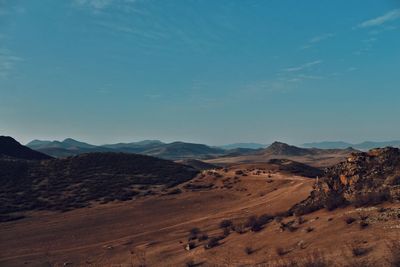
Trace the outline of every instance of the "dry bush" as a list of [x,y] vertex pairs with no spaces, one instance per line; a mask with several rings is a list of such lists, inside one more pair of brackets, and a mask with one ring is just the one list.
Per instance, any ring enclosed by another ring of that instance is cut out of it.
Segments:
[[223,237],[225,237],[229,236],[231,230],[229,229],[231,228],[224,228],[223,231]]
[[206,249],[210,249],[219,245],[220,244],[219,241],[224,238],[222,237],[212,237],[207,243],[204,247]]
[[196,265],[194,261],[192,260],[188,260],[185,264],[186,267],[195,267]]
[[315,252],[311,254],[306,256],[306,258],[302,261],[300,266],[305,267],[329,267],[333,265],[331,261],[327,260],[324,255],[318,252]]
[[304,217],[300,216],[297,218],[297,223],[300,224],[302,224],[306,222],[306,219]]
[[244,228],[246,228],[244,223],[237,223],[239,224],[235,224],[233,227],[233,229],[236,233],[241,234],[245,233],[246,231],[246,229]]
[[250,246],[246,246],[244,250],[247,255],[252,255],[250,254],[254,253],[254,249]]
[[307,227],[305,231],[308,233],[310,233],[310,232],[314,231],[314,228],[310,226],[308,227]]
[[353,256],[358,257],[363,256],[369,253],[372,249],[370,248],[356,246],[352,246],[354,247],[351,247],[351,251]]
[[360,228],[360,229],[364,229],[369,226],[369,223],[367,221],[363,220],[362,221],[361,220],[359,224]]
[[199,241],[203,241],[208,240],[209,237],[208,236],[206,233],[204,233],[198,237],[198,238]]
[[350,217],[347,217],[344,219],[347,224],[351,224],[357,220],[353,217],[349,216]]
[[287,230],[291,232],[293,232],[297,230],[298,228],[299,227],[295,226],[295,221],[291,221],[287,223],[281,222],[280,225],[280,229],[283,231]]
[[229,228],[233,226],[233,224],[231,220],[223,220],[222,222],[221,220],[220,227],[221,228]]
[[386,201],[390,201],[390,193],[387,191],[380,191],[378,192],[370,192],[356,195],[354,200],[353,201],[354,206],[357,207],[367,206],[376,205]]
[[400,267],[400,241],[393,241],[392,243],[388,244],[389,256],[388,258],[390,266],[395,267]]
[[329,211],[335,210],[337,208],[345,206],[348,204],[345,198],[341,195],[340,195],[333,193],[328,193],[328,194],[324,200],[323,202],[323,206]]
[[196,227],[194,228],[192,228],[189,232],[188,240],[191,241],[189,240],[194,240],[198,238],[198,236],[200,233],[200,229]]
[[277,247],[276,250],[277,255],[279,256],[283,256],[287,254],[288,252],[289,254],[289,251],[281,247]]
[[182,190],[178,188],[176,188],[172,190],[167,193],[169,195],[173,195],[182,193]]

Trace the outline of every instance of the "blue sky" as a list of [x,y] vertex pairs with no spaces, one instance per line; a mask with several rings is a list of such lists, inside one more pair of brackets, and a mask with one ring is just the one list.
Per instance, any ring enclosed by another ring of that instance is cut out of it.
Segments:
[[56,0],[27,1],[17,0],[0,0],[0,133],[13,136],[23,142],[33,139],[60,139],[70,137],[98,144],[146,139],[177,140],[204,143],[213,145],[247,141],[267,143],[277,140],[298,144],[309,141],[332,140],[358,141],[400,139],[400,1],[390,0],[316,0],[312,1],[280,0],[260,1],[196,0]]

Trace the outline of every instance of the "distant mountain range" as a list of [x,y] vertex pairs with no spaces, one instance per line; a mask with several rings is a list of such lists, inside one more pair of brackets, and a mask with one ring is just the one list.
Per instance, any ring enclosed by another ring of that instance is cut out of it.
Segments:
[[228,150],[233,149],[241,148],[248,149],[259,149],[267,147],[269,145],[257,143],[232,143],[234,144],[230,144],[219,146],[220,148]]
[[126,143],[109,144],[97,146],[82,142],[69,138],[62,141],[48,141],[34,140],[26,145],[30,148],[54,157],[64,157],[82,154],[84,153],[103,152],[117,152],[141,154],[172,160],[180,160],[192,158],[203,159],[219,156],[229,153],[229,151],[218,147],[211,147],[206,145],[182,142],[164,143],[157,140],[147,140],[138,142]]
[[400,147],[400,140],[395,140],[393,141],[384,141],[378,142],[368,141],[360,143],[354,144],[341,141],[330,141],[318,142],[306,143],[300,146],[304,147],[309,148],[332,149],[342,149],[350,147],[360,150],[369,150],[374,148],[393,147]]

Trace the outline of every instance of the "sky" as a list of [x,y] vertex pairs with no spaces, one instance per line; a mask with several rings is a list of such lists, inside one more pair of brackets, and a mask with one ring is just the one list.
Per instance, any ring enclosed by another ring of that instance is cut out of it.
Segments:
[[69,137],[96,144],[156,139],[168,142],[177,140],[215,145],[239,142],[257,142],[267,144],[277,140],[297,144],[314,141],[341,140],[352,142],[400,139],[400,1],[394,0],[273,0],[265,1],[245,0],[40,0],[0,0],[0,135],[10,135],[24,143],[34,139],[57,140]]

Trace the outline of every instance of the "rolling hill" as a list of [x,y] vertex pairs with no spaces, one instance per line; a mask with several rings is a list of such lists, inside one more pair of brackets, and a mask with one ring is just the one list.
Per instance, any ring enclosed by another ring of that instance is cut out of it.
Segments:
[[251,152],[238,154],[228,155],[221,157],[208,160],[206,161],[213,164],[229,164],[262,162],[266,162],[272,159],[289,159],[298,162],[310,165],[314,167],[328,167],[346,159],[348,156],[357,151],[351,148],[341,149],[326,149],[306,148],[302,148],[290,145],[280,142],[275,142],[268,147],[264,149],[255,150]]
[[27,144],[27,146],[40,152],[56,157],[65,157],[77,155],[85,153],[102,152],[118,152],[139,154],[148,155],[165,159],[178,160],[190,158],[199,159],[211,158],[216,156],[220,156],[230,152],[230,151],[215,147],[211,147],[206,145],[182,142],[164,143],[157,140],[146,140],[138,142],[110,144],[97,146],[81,142],[69,138],[62,141],[43,141],[35,140]]
[[31,160],[39,160],[50,159],[51,157],[45,154],[38,152],[27,147],[22,145],[14,139],[12,137],[4,136],[0,136],[0,157],[8,157],[20,159]]
[[0,213],[4,214],[29,210],[65,210],[87,206],[94,201],[101,201],[105,203],[114,200],[128,200],[141,193],[139,186],[161,186],[169,187],[190,180],[199,172],[192,167],[153,157],[141,155],[117,153],[91,153],[60,159],[54,159],[43,161],[33,161],[4,159],[0,160],[0,199],[2,199],[0,206]]
[[393,147],[400,147],[400,142],[399,140],[396,140],[392,141],[380,141],[382,142],[367,141],[360,143],[358,143],[354,144],[341,141],[330,141],[318,142],[306,143],[302,145],[302,147],[309,148],[330,149],[342,149],[350,147],[352,147],[359,150],[364,150],[364,151],[376,148]]

